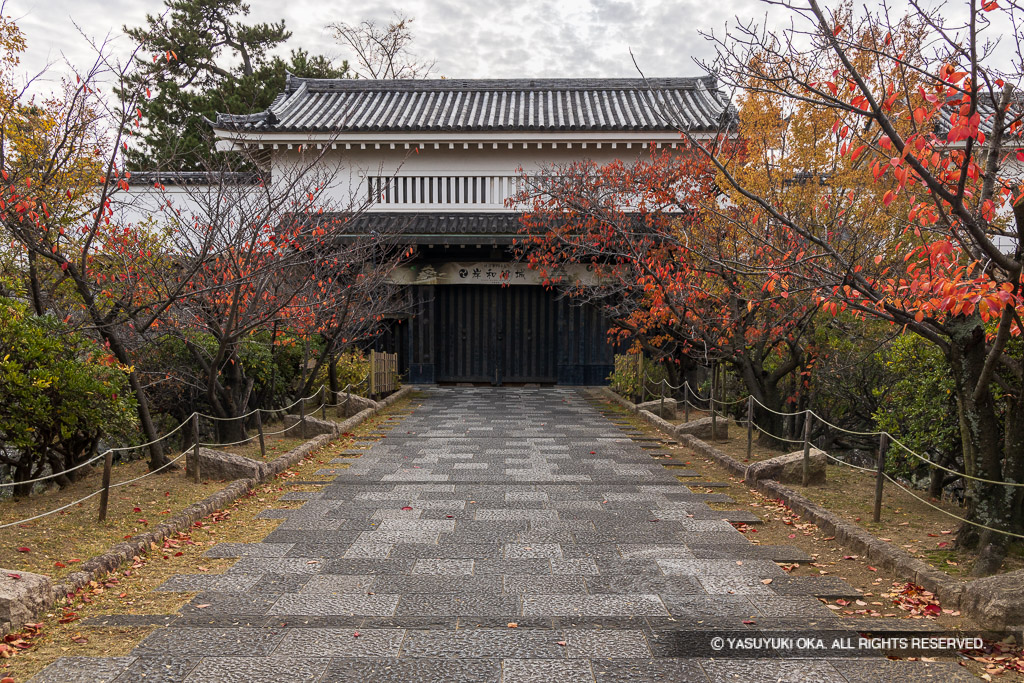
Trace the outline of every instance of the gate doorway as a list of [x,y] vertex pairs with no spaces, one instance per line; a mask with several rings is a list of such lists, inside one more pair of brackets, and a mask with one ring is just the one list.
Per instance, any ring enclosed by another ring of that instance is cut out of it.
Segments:
[[557,355],[558,344],[557,303],[551,294],[538,286],[450,285],[435,287],[435,340],[437,352],[436,381],[488,383],[498,385],[506,383],[555,383],[558,378]]

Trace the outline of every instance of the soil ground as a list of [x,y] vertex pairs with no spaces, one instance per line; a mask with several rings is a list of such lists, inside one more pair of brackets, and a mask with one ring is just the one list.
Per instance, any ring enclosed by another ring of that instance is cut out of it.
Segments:
[[[977,553],[955,547],[954,535],[959,522],[949,515],[963,516],[966,510],[953,503],[942,500],[928,500],[940,511],[913,497],[928,498],[925,491],[908,492],[886,480],[884,487],[881,519],[879,523],[872,522],[875,491],[875,477],[873,473],[857,470],[830,460],[827,469],[825,486],[791,486],[802,495],[884,540],[900,547],[950,575],[968,578]],[[715,447],[742,463],[755,462],[802,449],[801,444],[793,444],[790,449],[780,450],[765,446],[754,435],[751,457],[747,459],[747,434],[745,426],[730,421],[729,440],[713,442]],[[1000,571],[1009,572],[1024,569],[1024,543],[1012,543],[1007,557]],[[691,420],[706,415],[691,411]]]
[[[37,625],[7,637],[11,640],[19,638],[29,649],[8,651],[0,655],[0,677],[11,677],[19,683],[28,679],[57,658],[69,656],[124,656],[158,625],[119,626],[83,625],[88,618],[112,614],[171,615],[193,598],[195,593],[153,592],[154,588],[175,574],[205,572],[220,574],[237,560],[203,558],[202,554],[211,546],[225,539],[234,542],[256,542],[268,535],[282,520],[258,518],[258,513],[268,508],[299,508],[304,501],[279,501],[287,492],[319,490],[319,486],[305,482],[331,479],[313,474],[335,458],[342,457],[355,441],[370,441],[380,425],[407,411],[414,394],[363,423],[351,436],[340,437],[228,507],[203,519],[187,532],[176,535],[130,565],[125,565],[42,616]],[[58,578],[76,567],[55,568],[52,563],[73,557],[83,560],[106,551],[109,546],[145,528],[138,519],[145,518],[149,524],[160,523],[162,510],[182,508],[222,488],[225,482],[193,483],[180,472],[144,478],[123,501],[112,495],[107,524],[95,533],[95,498],[62,518],[52,519],[47,527],[5,529],[13,535],[0,537],[0,566],[14,570],[13,561],[21,561],[25,571],[36,571]],[[74,501],[75,497],[99,487],[95,472],[66,491],[54,493]],[[146,472],[144,462],[137,462],[115,468],[114,482]],[[38,496],[16,503],[27,507],[34,498],[45,499],[45,506],[58,506],[59,497]],[[4,518],[16,518],[30,508],[2,507]],[[35,544],[31,553],[18,553],[11,545]]]

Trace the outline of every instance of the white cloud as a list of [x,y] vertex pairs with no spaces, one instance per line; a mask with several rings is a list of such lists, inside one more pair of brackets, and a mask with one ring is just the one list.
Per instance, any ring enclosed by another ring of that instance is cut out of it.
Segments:
[[[714,50],[697,32],[714,30],[720,33],[726,22],[734,23],[736,17],[761,20],[770,8],[774,20],[782,12],[756,0],[561,0],[520,0],[498,3],[475,0],[407,0],[393,5],[371,0],[351,0],[343,4],[316,0],[291,0],[285,3],[268,0],[250,0],[252,22],[284,19],[293,34],[291,44],[339,60],[347,56],[324,26],[333,21],[357,22],[370,17],[385,22],[397,9],[414,18],[415,51],[420,57],[437,59],[437,75],[468,78],[554,77],[635,77],[637,73],[630,57],[631,49],[646,76],[687,76],[701,73],[693,58],[710,59]],[[79,65],[93,59],[72,21],[76,21],[93,36],[120,35],[122,25],[141,26],[147,13],[156,14],[164,10],[160,0],[8,0],[6,7],[29,37],[29,53],[24,61],[26,72],[35,72],[63,55]],[[121,36],[120,50],[129,50],[128,41]]]

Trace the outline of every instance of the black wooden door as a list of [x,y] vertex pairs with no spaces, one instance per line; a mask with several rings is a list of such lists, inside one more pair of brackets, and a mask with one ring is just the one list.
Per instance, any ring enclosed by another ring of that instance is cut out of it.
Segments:
[[440,382],[488,382],[493,384],[528,382],[556,382],[557,375],[557,307],[551,296],[540,287],[522,286],[515,287],[455,285],[436,287],[435,343],[437,363],[436,380]]

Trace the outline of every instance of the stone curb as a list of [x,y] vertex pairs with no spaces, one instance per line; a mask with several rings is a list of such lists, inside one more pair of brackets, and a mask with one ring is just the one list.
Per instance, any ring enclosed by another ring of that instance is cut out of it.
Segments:
[[[52,596],[48,604],[37,605],[38,609],[33,610],[36,617],[51,606],[53,602],[70,594],[118,568],[121,564],[147,552],[155,544],[159,544],[167,537],[192,527],[194,523],[211,514],[228,506],[254,488],[297,463],[344,432],[350,431],[363,422],[406,396],[415,389],[411,386],[406,386],[376,404],[376,408],[368,408],[339,424],[335,434],[324,434],[313,438],[268,463],[266,476],[259,479],[249,478],[232,481],[223,488],[199,502],[191,504],[181,512],[150,530],[110,547],[107,552],[93,557],[83,563],[80,570],[67,575],[61,582],[52,586]],[[23,624],[5,624],[4,628],[15,630]]]
[[[783,500],[791,509],[805,519],[814,523],[826,533],[835,536],[836,541],[857,554],[862,555],[892,573],[908,577],[926,589],[935,593],[945,607],[959,610],[967,582],[949,576],[905,552],[875,537],[867,531],[843,519],[775,480],[761,479],[753,483],[745,481],[746,466],[710,444],[690,435],[676,433],[672,425],[652,414],[643,415],[646,411],[639,411],[641,417],[699,454],[710,458],[763,494]],[[635,406],[605,387],[603,393],[633,412],[638,412]]]

